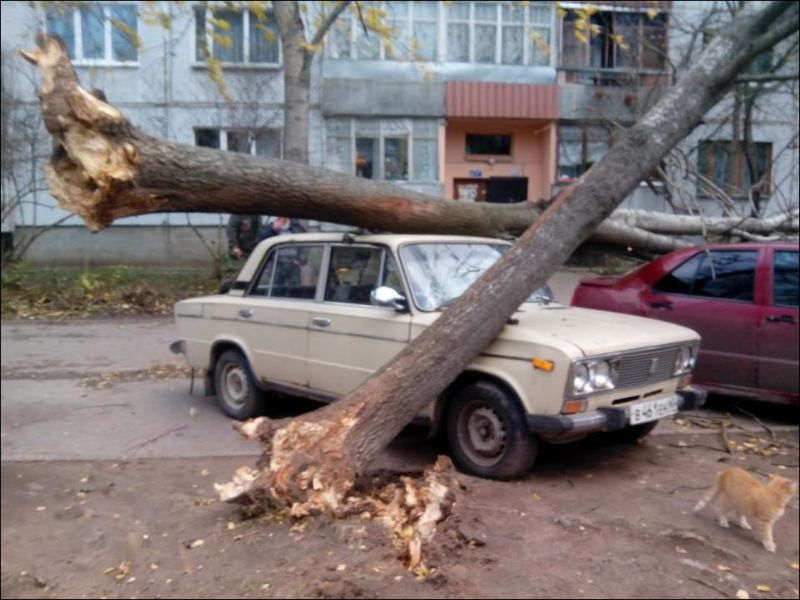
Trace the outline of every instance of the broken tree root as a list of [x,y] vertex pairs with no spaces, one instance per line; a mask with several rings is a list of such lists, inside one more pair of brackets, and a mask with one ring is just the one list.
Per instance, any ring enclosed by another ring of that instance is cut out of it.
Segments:
[[[449,515],[458,491],[462,489],[450,459],[443,455],[419,476],[397,474],[391,478],[366,475],[356,477],[337,451],[332,467],[325,447],[332,448],[335,443],[324,423],[302,423],[303,431],[292,431],[293,422],[286,424],[261,417],[234,426],[245,438],[261,442],[263,454],[255,468],[244,466],[236,470],[232,482],[214,485],[220,500],[242,505],[243,516],[249,518],[271,511],[284,512],[295,518],[324,514],[336,519],[355,516],[381,524],[388,533],[398,556],[409,570],[418,573],[429,572],[424,560],[426,549],[431,545],[438,527]],[[276,452],[290,435],[298,439],[316,439],[313,455],[305,445],[293,455],[303,457],[290,465],[281,460],[280,452]],[[318,442],[321,432],[328,432],[324,442]]]

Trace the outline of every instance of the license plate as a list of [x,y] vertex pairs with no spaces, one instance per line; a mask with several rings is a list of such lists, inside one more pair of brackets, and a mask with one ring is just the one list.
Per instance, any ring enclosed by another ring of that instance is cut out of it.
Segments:
[[630,407],[630,425],[634,425],[659,419],[674,414],[678,413],[678,396],[674,395],[669,397],[640,403]]

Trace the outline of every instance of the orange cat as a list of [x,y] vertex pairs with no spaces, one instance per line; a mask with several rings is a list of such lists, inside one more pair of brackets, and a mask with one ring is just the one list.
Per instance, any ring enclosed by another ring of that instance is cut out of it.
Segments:
[[772,529],[774,523],[784,512],[784,507],[797,491],[797,484],[792,480],[776,475],[770,475],[770,481],[766,486],[741,468],[734,467],[723,470],[717,476],[714,484],[703,496],[694,508],[694,512],[700,511],[712,501],[718,500],[716,509],[720,526],[728,528],[728,518],[738,519],[739,526],[745,529],[751,529],[750,521],[760,535],[764,548],[770,552],[775,552],[776,548],[773,538]]

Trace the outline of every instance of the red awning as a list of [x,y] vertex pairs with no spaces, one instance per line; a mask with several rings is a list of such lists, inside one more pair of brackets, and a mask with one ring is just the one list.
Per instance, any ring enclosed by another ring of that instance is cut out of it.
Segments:
[[555,120],[558,116],[558,87],[553,85],[494,83],[456,81],[447,81],[445,92],[445,117],[530,119]]

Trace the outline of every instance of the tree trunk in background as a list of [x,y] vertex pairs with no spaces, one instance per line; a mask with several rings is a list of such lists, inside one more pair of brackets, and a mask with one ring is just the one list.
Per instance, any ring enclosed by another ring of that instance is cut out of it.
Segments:
[[[306,46],[305,32],[300,15],[298,2],[286,1],[273,3],[277,23],[280,34],[283,57],[285,103],[284,107],[283,156],[285,160],[308,164],[309,119],[310,103],[310,65],[313,57]],[[272,212],[266,214],[284,214]]]
[[[251,425],[268,450],[268,468],[241,482],[239,497],[262,500],[268,497],[308,510],[338,510],[356,475],[498,335],[509,317],[531,293],[546,280],[682,138],[686,137],[730,88],[736,75],[760,52],[795,32],[799,3],[773,2],[752,13],[742,14],[718,34],[683,78],[595,164],[575,186],[561,193],[499,260],[427,329],[364,384],[338,402],[293,420],[275,431]],[[49,175],[54,194],[63,203],[78,207],[90,224],[102,225],[119,216],[161,210],[175,203],[183,203],[182,212],[199,206],[221,208],[218,194],[244,205],[256,194],[270,194],[272,190],[253,187],[259,181],[249,157],[231,157],[211,150],[182,148],[145,137],[131,128],[117,110],[80,89],[62,46],[53,38],[42,40],[42,49],[25,54],[42,71],[42,108],[46,123],[58,146]],[[428,210],[450,215],[449,203],[418,198],[413,201],[396,191],[342,175],[326,174],[327,192],[343,198],[358,190],[374,192],[373,202],[394,215],[395,223],[424,222]],[[305,201],[304,215],[313,216],[326,200],[317,181],[310,181],[311,170],[297,171],[301,166],[275,161],[271,177],[286,189],[295,187],[292,203]],[[463,212],[468,230],[486,207],[475,207]],[[518,207],[505,211],[485,211],[483,215],[508,214],[533,208]],[[171,169],[178,180],[164,178],[165,168]],[[153,163],[157,154],[167,165]]]

